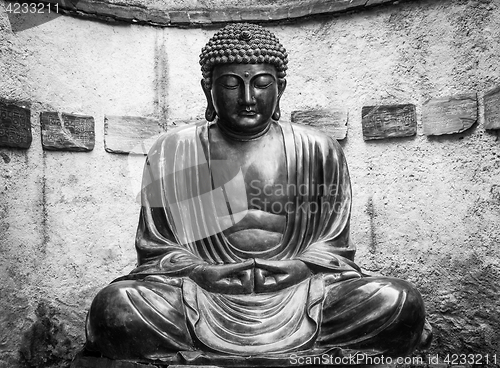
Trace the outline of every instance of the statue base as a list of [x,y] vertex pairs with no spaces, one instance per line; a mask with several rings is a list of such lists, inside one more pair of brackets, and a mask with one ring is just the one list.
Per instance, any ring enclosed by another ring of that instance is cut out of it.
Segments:
[[85,356],[79,353],[72,362],[69,368],[168,368],[220,368],[222,367],[210,366],[177,365],[142,363],[135,362],[122,360],[114,360],[103,357],[97,357]]
[[[162,364],[142,363],[120,360],[113,360],[102,357],[99,358],[95,357],[85,357],[77,356],[70,365],[70,368],[168,368],[224,368],[219,366],[207,365],[174,365]],[[324,366],[316,366],[310,365],[304,366],[290,365],[288,367],[324,368],[330,367],[339,368],[351,368],[355,367],[372,368],[394,368],[396,365],[336,365],[332,366],[328,365]],[[258,368],[263,368],[267,366],[262,365]]]
[[117,360],[113,360],[106,358],[88,357],[82,356],[81,357],[79,353],[71,363],[70,368],[154,368],[159,367],[156,365],[146,364],[127,361]]
[[307,360],[295,363],[290,360],[279,359],[268,357],[269,358],[245,357],[227,357],[224,359],[215,360],[213,364],[198,362],[194,364],[186,363],[183,364],[175,363],[171,360],[167,362],[158,361],[152,362],[141,362],[125,360],[115,360],[100,356],[96,356],[84,351],[76,355],[69,368],[168,368],[223,368],[228,367],[233,368],[240,367],[245,368],[280,367],[301,368],[299,367],[316,368],[324,368],[328,367],[343,368],[352,367],[375,368],[394,368],[395,364],[350,364],[346,365],[342,364],[326,364],[322,362]]

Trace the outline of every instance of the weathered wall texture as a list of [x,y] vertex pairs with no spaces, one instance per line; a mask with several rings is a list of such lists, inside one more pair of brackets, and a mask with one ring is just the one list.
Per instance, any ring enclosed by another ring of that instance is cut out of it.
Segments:
[[[487,90],[500,83],[500,1],[442,1],[426,0],[377,7],[364,12],[325,17],[271,27],[290,53],[288,88],[282,101],[283,117],[295,110],[344,106],[349,110],[348,138],[342,143],[349,161],[354,194],[352,236],[359,249],[356,261],[369,270],[403,278],[416,284],[424,296],[435,335],[432,353],[500,353],[500,266],[500,143],[497,133],[484,130],[482,113],[478,124],[462,134],[431,138],[424,136],[419,125],[417,137],[365,142],[362,138],[361,106],[385,103],[414,103],[420,118],[422,103],[430,98]],[[135,261],[134,238],[139,208],[132,187],[139,177],[143,158],[105,153],[103,141],[103,115],[132,115],[159,118],[162,122],[201,117],[205,113],[198,61],[200,49],[215,29],[183,29],[100,23],[65,16],[13,35],[1,0],[0,5],[0,98],[31,102],[33,142],[29,151],[0,148],[0,367],[63,367],[83,343],[85,313],[96,293],[111,280],[132,270]],[[96,149],[89,153],[45,152],[41,149],[39,115],[41,110],[57,110],[94,116],[96,123]]]

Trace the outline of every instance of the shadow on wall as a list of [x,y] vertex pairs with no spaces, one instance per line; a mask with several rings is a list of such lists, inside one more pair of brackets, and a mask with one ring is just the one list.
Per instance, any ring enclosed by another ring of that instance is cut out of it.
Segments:
[[64,321],[59,321],[61,312],[44,300],[39,303],[35,313],[37,319],[29,329],[24,334],[20,349],[20,353],[22,361],[25,367],[46,368],[44,367],[59,368],[68,367],[74,354],[81,346],[80,341],[76,342],[70,337],[66,331]]
[[[456,276],[446,281],[447,285],[440,293],[427,293],[427,309],[429,313],[429,320],[433,328],[434,334],[433,346],[445,347],[438,353],[443,357],[447,354],[454,354],[458,352],[472,354],[485,351],[485,347],[498,346],[500,334],[500,319],[497,304],[491,302],[497,300],[500,292],[500,271],[493,264],[487,264],[479,255],[473,254],[465,259],[452,261],[448,258],[443,258],[435,265],[436,269],[446,270],[448,274]],[[438,270],[437,274],[432,275],[429,280],[431,284],[443,282],[442,275]]]

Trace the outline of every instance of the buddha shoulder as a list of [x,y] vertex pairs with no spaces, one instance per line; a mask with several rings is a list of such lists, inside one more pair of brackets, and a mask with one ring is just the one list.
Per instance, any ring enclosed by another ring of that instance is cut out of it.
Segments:
[[165,132],[161,133],[156,139],[151,148],[148,155],[151,155],[159,151],[160,147],[177,142],[182,142],[193,141],[193,139],[196,135],[198,127],[206,125],[206,121],[193,120],[193,122],[188,124],[183,125],[170,128]]
[[292,127],[295,136],[300,137],[307,138],[310,143],[314,143],[318,147],[327,151],[334,152],[335,156],[343,155],[340,145],[337,140],[327,134],[316,128],[309,126],[301,124],[294,123],[290,123]]

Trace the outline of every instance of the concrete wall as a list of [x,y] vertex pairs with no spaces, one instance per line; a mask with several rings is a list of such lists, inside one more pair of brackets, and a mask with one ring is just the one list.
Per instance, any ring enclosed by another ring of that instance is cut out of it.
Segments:
[[[342,143],[349,162],[354,195],[352,237],[358,248],[357,262],[369,270],[406,279],[417,285],[424,297],[436,337],[430,353],[471,353],[500,354],[499,260],[500,226],[500,145],[498,133],[484,130],[482,112],[478,124],[462,134],[431,138],[421,135],[421,125],[417,137],[364,143],[361,132],[361,107],[377,103],[415,103],[420,118],[422,103],[429,98],[477,91],[479,95],[500,83],[500,1],[442,1],[424,0],[377,7],[363,12],[324,17],[269,27],[281,40],[290,53],[288,88],[282,100],[283,117],[295,110],[346,106],[350,113],[348,138]],[[103,144],[103,119],[105,114],[155,117],[163,121],[203,117],[204,106],[198,61],[200,49],[216,29],[179,29],[96,22],[63,16],[42,25],[15,34],[11,32],[4,1],[0,0],[0,98],[30,102],[32,110],[33,143],[28,151],[0,148],[0,367],[63,367],[84,342],[84,319],[94,295],[111,280],[132,270],[135,262],[134,238],[139,209],[132,186],[140,177],[143,158],[106,153]],[[57,110],[94,116],[96,120],[96,148],[90,153],[42,152],[38,111]]]

